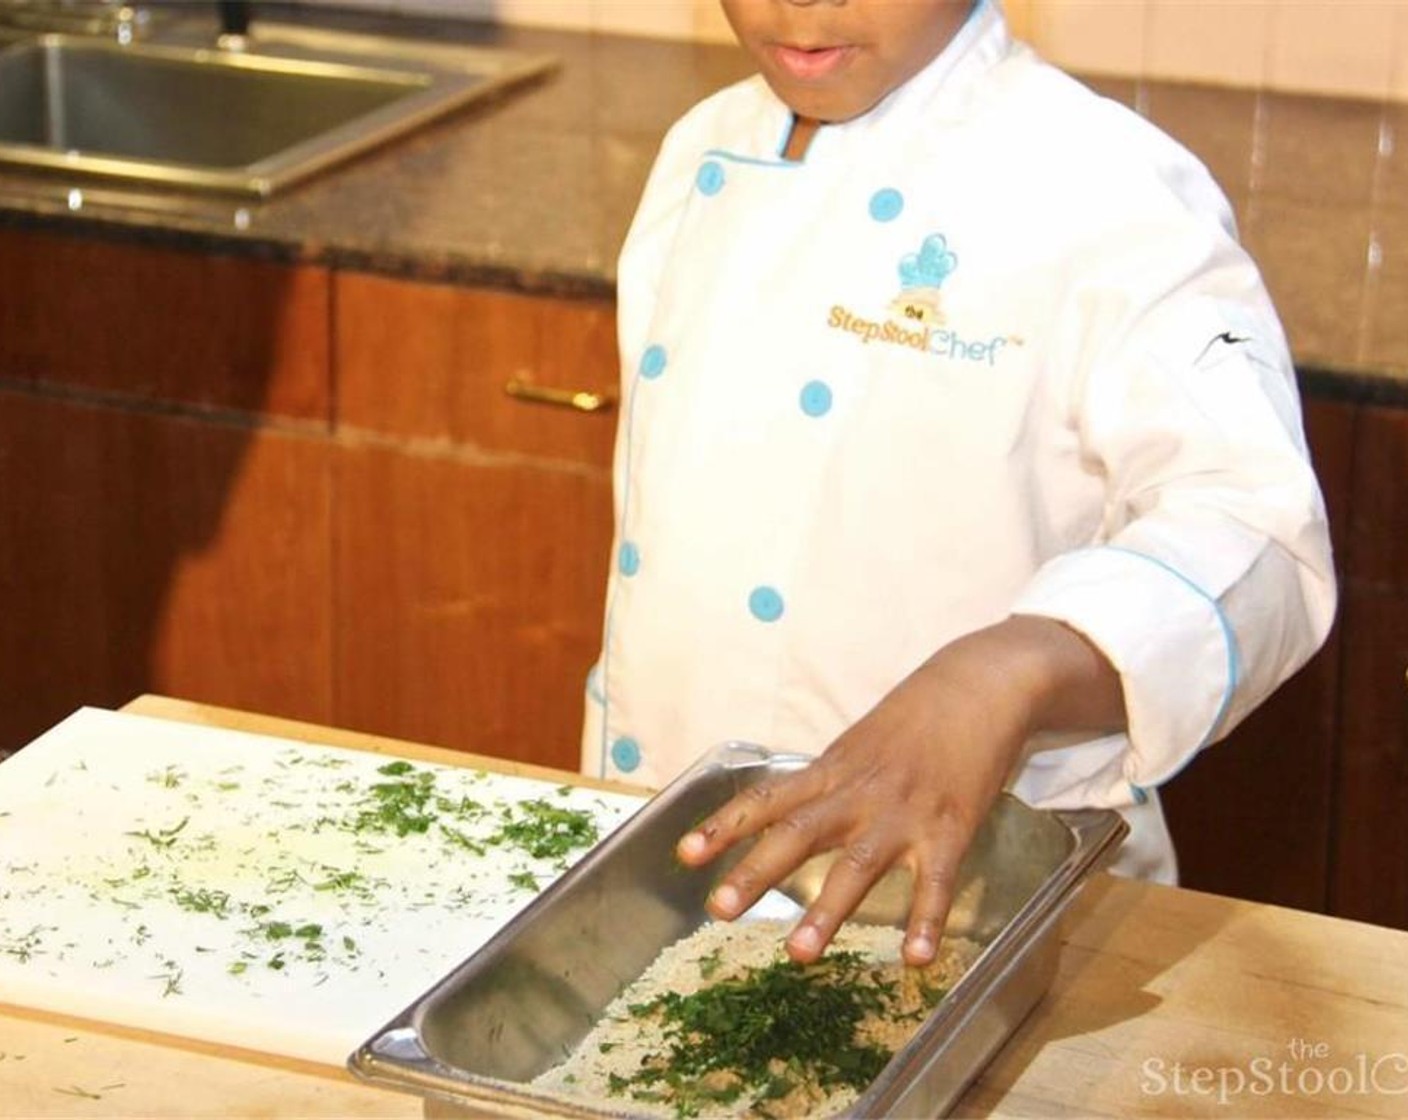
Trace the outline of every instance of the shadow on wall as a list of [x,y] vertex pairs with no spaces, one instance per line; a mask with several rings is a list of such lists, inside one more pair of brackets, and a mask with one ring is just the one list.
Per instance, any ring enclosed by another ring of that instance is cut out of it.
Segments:
[[160,691],[235,707],[258,699],[262,707],[315,718],[326,713],[327,609],[306,589],[328,538],[316,521],[327,516],[325,453],[293,423],[284,434],[269,413],[299,421],[325,421],[327,408],[327,277],[321,270],[15,230],[0,230],[0,504],[0,750],[15,749],[83,704],[116,707],[145,691]]

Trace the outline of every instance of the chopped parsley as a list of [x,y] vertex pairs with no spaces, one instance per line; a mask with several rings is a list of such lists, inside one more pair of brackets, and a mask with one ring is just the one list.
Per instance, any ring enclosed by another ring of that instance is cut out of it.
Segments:
[[531,871],[521,870],[508,875],[509,883],[521,889],[536,892],[539,888],[538,880]]
[[542,798],[521,802],[517,808],[521,816],[517,815],[512,807],[504,809],[502,826],[488,841],[493,844],[507,843],[519,848],[531,857],[540,859],[553,858],[560,859],[572,850],[592,845],[599,837],[599,828],[589,812],[555,806]]
[[435,818],[430,803],[433,795],[434,775],[428,771],[417,771],[409,762],[395,761],[379,767],[378,773],[397,780],[374,783],[362,805],[352,817],[349,828],[356,833],[379,832],[392,832],[399,836],[426,832]]
[[[729,1104],[746,1099],[754,1111],[767,1115],[768,1102],[777,1101],[803,1087],[864,1089],[888,1063],[892,1052],[881,1044],[866,1040],[859,1029],[865,1019],[893,1014],[899,1005],[898,986],[858,952],[834,952],[809,965],[782,959],[686,995],[671,991],[628,1008],[632,1017],[658,1017],[664,1041],[663,1050],[648,1057],[636,1074],[609,1076],[609,1089],[618,1095],[672,1104],[680,1118],[695,1115],[706,1104]],[[711,955],[700,959],[701,970],[717,966]]]

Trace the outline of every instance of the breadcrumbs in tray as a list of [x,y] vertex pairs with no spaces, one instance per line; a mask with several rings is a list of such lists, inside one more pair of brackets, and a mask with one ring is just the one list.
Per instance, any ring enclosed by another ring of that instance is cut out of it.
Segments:
[[852,1104],[973,962],[981,947],[967,939],[946,938],[935,963],[921,968],[904,966],[900,956],[902,931],[886,925],[844,925],[821,961],[803,967],[787,959],[781,945],[790,925],[779,920],[738,923],[713,922],[664,950],[646,972],[607,1007],[601,1019],[566,1061],[536,1078],[534,1088],[587,1106],[648,1116],[716,1118],[754,1116],[778,1118],[829,1115]]

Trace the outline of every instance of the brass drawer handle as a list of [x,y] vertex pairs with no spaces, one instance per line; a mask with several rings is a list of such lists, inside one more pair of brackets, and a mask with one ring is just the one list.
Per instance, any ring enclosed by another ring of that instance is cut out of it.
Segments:
[[608,391],[598,392],[554,388],[536,385],[520,377],[514,377],[505,384],[505,392],[511,397],[530,402],[569,408],[586,413],[594,413],[611,409],[616,404],[616,393]]

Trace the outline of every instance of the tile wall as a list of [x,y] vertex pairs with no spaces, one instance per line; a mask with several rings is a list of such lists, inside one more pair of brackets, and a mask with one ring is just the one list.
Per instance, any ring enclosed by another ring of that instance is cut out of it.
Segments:
[[[1244,87],[1408,100],[1408,0],[1003,0],[1015,29],[1054,62],[1079,71],[1139,77],[1185,79]],[[307,3],[391,12],[502,20],[510,23],[662,37],[728,41],[732,38],[715,0],[303,0]]]

